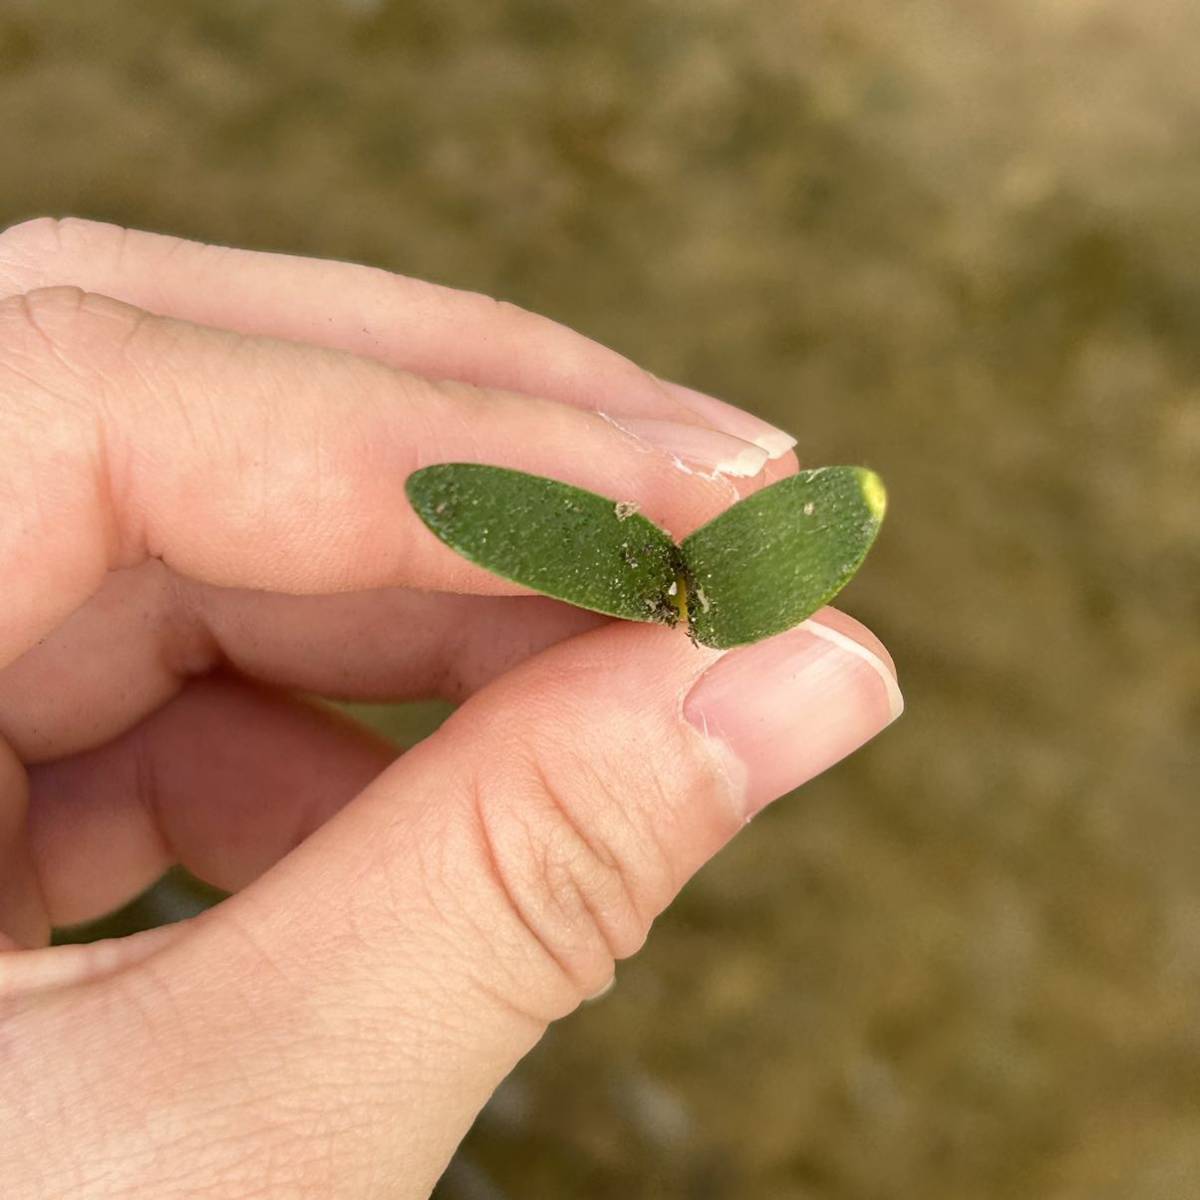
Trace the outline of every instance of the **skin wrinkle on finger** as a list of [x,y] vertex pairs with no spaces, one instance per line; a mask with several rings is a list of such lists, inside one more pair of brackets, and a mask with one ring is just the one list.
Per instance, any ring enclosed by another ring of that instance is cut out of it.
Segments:
[[[43,633],[77,606],[100,582],[108,564],[108,524],[103,509],[103,488],[97,486],[89,400],[73,393],[79,382],[72,371],[62,368],[64,354],[46,328],[41,298],[25,297],[0,303],[0,465],[9,520],[0,527],[0,556],[11,584],[6,588],[6,628],[18,641],[30,626]],[[54,300],[69,318],[79,310],[78,294],[67,292]],[[0,636],[0,666],[12,653]],[[58,545],[67,564],[46,549]]]
[[[537,671],[538,659],[496,684],[513,693],[504,708],[520,713],[525,742],[519,753],[494,761],[479,807],[488,855],[503,883],[501,890],[523,927],[571,983],[569,1008],[604,984],[612,973],[612,958],[631,955],[643,941],[651,921],[696,866],[743,823],[709,748],[697,745],[689,727],[679,721],[669,680],[622,681],[607,654],[593,662],[578,654],[570,678],[545,684],[548,697],[528,695],[519,676]],[[694,648],[664,635],[660,640],[672,664],[669,676],[692,673]],[[648,631],[616,625],[572,642],[599,646],[598,637],[635,641]],[[593,732],[594,677],[605,679],[607,724]],[[655,769],[630,778],[627,759],[655,763]],[[543,726],[556,731],[550,744],[542,745],[535,732]],[[624,747],[624,755],[614,756],[609,743]]]
[[[83,379],[84,375],[78,364],[71,361],[63,352],[56,338],[50,335],[41,317],[41,309],[36,300],[42,293],[37,292],[31,293],[26,292],[14,297],[16,303],[24,320],[40,339],[42,346],[59,365],[78,379]],[[68,297],[79,307],[85,302],[85,293],[76,288],[64,288],[61,293],[64,297]],[[67,400],[69,393],[53,393],[58,400]]]

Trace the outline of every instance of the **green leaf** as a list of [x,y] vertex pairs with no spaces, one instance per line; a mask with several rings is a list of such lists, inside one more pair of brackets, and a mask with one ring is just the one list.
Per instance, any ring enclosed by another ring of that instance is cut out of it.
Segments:
[[692,636],[702,644],[724,648],[757,641],[793,627],[829,601],[857,572],[879,529],[887,502],[882,482],[874,472],[858,467],[828,467],[800,472],[758,492],[730,508],[682,541],[688,581],[688,609]]
[[682,568],[679,550],[666,532],[635,512],[633,506],[551,479],[490,465],[456,463],[431,466],[411,474],[405,488],[414,509],[434,534],[464,557],[507,579],[578,606],[625,619],[676,624],[682,604],[675,601]]
[[410,475],[405,489],[415,510],[435,535],[461,555],[514,582],[581,607],[621,618],[675,625],[686,610],[691,637],[702,645],[723,648],[754,642],[793,627],[830,600],[855,574],[874,540],[885,511],[885,491],[877,475],[861,467],[830,467],[804,471],[760,491],[730,508],[676,546],[667,533],[636,513],[632,506],[554,480],[489,465],[460,463],[429,466]]

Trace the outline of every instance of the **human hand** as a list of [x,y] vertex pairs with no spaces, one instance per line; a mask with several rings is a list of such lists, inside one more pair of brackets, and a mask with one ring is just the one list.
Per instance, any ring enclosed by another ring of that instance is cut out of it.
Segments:
[[[736,409],[661,382],[569,330],[502,304],[358,267],[207,247],[83,222],[37,222],[0,234],[0,883],[0,1191],[6,1197],[424,1197],[483,1103],[549,1023],[603,989],[686,879],[763,806],[866,742],[900,711],[887,652],[858,623],[830,609],[782,636],[722,655],[663,628],[614,622],[527,594],[459,558],[428,533],[404,500],[404,480],[418,466],[446,460],[495,462],[626,497],[678,537],[795,465],[788,438]],[[46,949],[49,926],[93,918],[134,896],[175,861],[236,895],[198,919],[119,941]],[[370,700],[446,696],[463,704],[438,732],[404,756],[295,693]]]

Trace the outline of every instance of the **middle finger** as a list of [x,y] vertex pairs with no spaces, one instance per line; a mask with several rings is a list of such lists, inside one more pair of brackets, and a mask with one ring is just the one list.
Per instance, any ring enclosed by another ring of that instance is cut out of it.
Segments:
[[604,618],[544,598],[456,595],[397,588],[319,596],[297,596],[204,586],[182,578],[158,561],[110,574],[99,592],[46,639],[0,672],[0,731],[26,763],[43,762],[97,747],[126,731],[177,694],[185,682],[220,665],[262,682],[339,699],[373,701],[442,698],[458,701],[521,660],[555,642],[599,624]]

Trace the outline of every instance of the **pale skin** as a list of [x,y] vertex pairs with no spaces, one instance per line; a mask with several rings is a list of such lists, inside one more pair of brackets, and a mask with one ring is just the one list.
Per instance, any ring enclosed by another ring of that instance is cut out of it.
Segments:
[[[874,736],[900,709],[891,658],[867,629],[833,609],[770,642],[720,655],[664,628],[613,622],[528,594],[459,559],[424,529],[403,498],[406,475],[427,462],[474,460],[511,466],[625,498],[679,538],[748,492],[797,469],[786,438],[737,410],[670,385],[560,325],[491,300],[356,266],[215,248],[78,221],[33,221],[0,233],[0,1130],[0,1195],[23,1197],[425,1197],[482,1105],[549,1024],[605,988],[685,881],[762,807]],[[200,919],[119,941],[48,949],[50,927],[94,918],[130,899],[176,862],[235,895]],[[297,693],[370,700],[445,696],[463,705],[438,733],[405,755]]]

